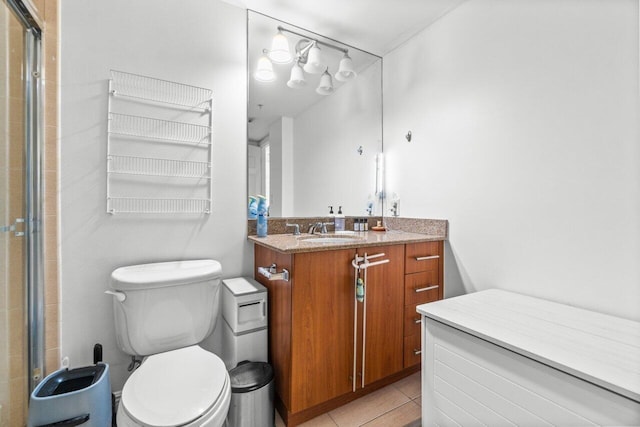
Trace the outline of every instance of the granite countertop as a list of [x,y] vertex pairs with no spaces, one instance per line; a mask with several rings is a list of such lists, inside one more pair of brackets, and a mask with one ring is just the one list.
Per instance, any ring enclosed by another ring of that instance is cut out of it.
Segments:
[[[356,232],[343,232],[311,235],[306,233],[296,236],[289,234],[279,234],[269,235],[265,237],[249,236],[248,239],[256,244],[285,253],[294,253],[324,251],[329,250],[358,248],[362,247],[414,243],[446,240],[446,234],[425,234],[394,230],[381,232],[376,231]],[[334,242],[320,242],[322,236],[329,237],[344,237],[348,241]],[[318,235],[320,238],[313,238]]]

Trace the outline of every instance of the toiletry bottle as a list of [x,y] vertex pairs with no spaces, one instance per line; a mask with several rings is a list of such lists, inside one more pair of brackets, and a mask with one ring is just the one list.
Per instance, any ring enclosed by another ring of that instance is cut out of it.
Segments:
[[267,215],[268,215],[267,208],[267,201],[264,196],[258,195],[257,212],[257,237],[266,237],[268,232]]
[[360,219],[358,218],[354,218],[353,227],[353,231],[357,232],[360,231],[359,225]]
[[342,212],[342,208],[340,205],[338,211],[334,219],[334,226],[335,231],[345,231],[345,217]]
[[368,218],[363,218],[363,222],[362,224],[363,228],[362,231],[368,231],[369,228],[368,223]]
[[256,219],[257,217],[257,198],[254,196],[249,196],[248,211],[248,218],[251,219]]

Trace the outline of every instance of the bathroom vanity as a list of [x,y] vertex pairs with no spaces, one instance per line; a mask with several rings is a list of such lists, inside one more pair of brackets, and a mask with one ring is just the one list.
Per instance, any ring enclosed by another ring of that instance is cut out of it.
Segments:
[[[287,426],[296,425],[395,381],[420,369],[420,318],[415,311],[417,305],[443,298],[443,241],[447,236],[399,232],[372,232],[313,237],[308,235],[274,235],[263,238],[249,237],[255,244],[255,278],[269,289],[269,356],[275,372],[276,406]],[[358,278],[362,280],[361,289],[357,290]]]

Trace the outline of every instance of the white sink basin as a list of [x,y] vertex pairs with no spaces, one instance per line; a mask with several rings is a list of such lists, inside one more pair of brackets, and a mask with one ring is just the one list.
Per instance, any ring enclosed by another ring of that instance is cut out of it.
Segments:
[[355,241],[357,239],[352,238],[338,237],[322,237],[316,238],[311,237],[307,238],[304,238],[300,239],[301,241],[315,243],[347,243]]

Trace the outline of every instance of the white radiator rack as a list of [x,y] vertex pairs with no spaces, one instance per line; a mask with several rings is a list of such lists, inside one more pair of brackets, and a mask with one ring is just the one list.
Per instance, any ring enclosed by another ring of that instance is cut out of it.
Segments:
[[[212,90],[130,73],[112,70],[109,85],[107,156],[107,213],[178,214],[183,213],[198,214],[209,214],[211,210],[212,144]],[[157,114],[188,117],[184,122],[149,116]],[[137,114],[127,114],[133,109]]]

